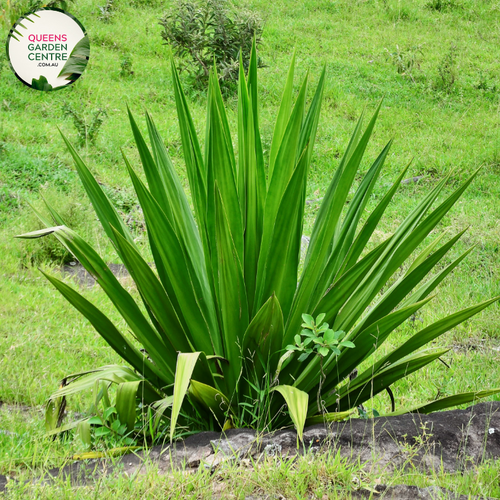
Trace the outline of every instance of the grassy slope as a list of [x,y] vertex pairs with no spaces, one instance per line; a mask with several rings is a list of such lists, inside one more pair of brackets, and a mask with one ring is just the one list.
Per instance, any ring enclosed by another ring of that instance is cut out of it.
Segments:
[[[500,211],[498,174],[500,170],[498,114],[500,78],[499,35],[500,3],[493,0],[451,2],[457,6],[442,13],[426,8],[423,0],[350,1],[306,0],[299,2],[253,0],[235,3],[259,11],[265,20],[264,42],[260,52],[268,67],[260,71],[261,116],[264,147],[268,147],[285,74],[294,46],[297,52],[297,82],[309,70],[313,85],[323,64],[327,63],[328,81],[307,197],[321,198],[358,117],[365,105],[371,111],[384,95],[382,114],[367,158],[373,158],[390,137],[396,141],[373,201],[379,198],[399,170],[413,157],[409,176],[426,175],[420,184],[403,186],[379,232],[391,233],[414,202],[450,169],[457,168],[449,188],[482,165],[480,176],[441,226],[455,230],[471,227],[450,258],[474,243],[478,246],[441,289],[438,297],[418,316],[424,324],[499,293],[498,224]],[[77,137],[72,122],[62,114],[62,105],[69,104],[90,118],[94,109],[103,108],[108,114],[95,145],[82,148],[81,154],[118,202],[126,205],[131,199],[131,186],[120,158],[120,147],[138,164],[126,117],[126,102],[138,117],[146,107],[156,120],[183,180],[182,159],[166,48],[162,45],[157,20],[165,9],[158,3],[115,2],[117,11],[109,24],[99,20],[96,0],[78,0],[72,11],[90,32],[92,55],[85,74],[71,89],[50,93],[35,92],[21,85],[4,62],[0,77],[0,181],[3,195],[0,202],[0,254],[3,258],[0,279],[0,400],[40,406],[65,374],[119,361],[92,329],[41,277],[31,261],[48,268],[44,255],[59,255],[56,245],[47,243],[42,252],[38,243],[28,244],[11,239],[16,234],[36,228],[36,222],[24,200],[18,209],[16,196],[38,204],[38,184],[79,230],[98,246],[108,261],[116,261],[74,176],[72,164],[57,131],[57,125],[73,140]],[[451,369],[437,363],[393,387],[398,408],[437,395],[500,386],[498,309],[496,305],[442,338],[438,344],[453,347],[446,357]],[[419,45],[423,48],[418,67],[413,70],[414,81],[399,74],[388,53]],[[448,91],[440,88],[439,71],[452,44],[456,46],[455,82]],[[197,129],[204,131],[205,96],[191,94],[192,108]],[[131,53],[134,76],[120,77],[120,65],[125,55]],[[86,295],[114,315],[101,292],[93,289]],[[308,205],[305,231],[308,235],[317,205]],[[415,330],[411,324],[402,327],[393,342],[399,342]],[[386,411],[388,396],[379,396],[373,406]],[[0,413],[0,428],[9,427]],[[229,98],[228,104],[234,111],[237,101]],[[82,402],[74,401],[72,408],[79,409]]]

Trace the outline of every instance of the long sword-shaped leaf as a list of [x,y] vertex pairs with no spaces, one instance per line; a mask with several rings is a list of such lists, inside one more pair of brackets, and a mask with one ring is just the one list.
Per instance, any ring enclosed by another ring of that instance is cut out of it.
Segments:
[[[297,149],[299,144],[300,134],[304,114],[305,102],[305,97],[307,85],[307,79],[305,79],[298,96],[283,137],[282,143],[277,155],[275,168],[270,182],[265,204],[262,239],[259,256],[256,287],[257,293],[263,288],[266,274],[267,259],[271,250],[271,242],[274,232],[276,219],[276,215],[279,209],[283,195],[292,176],[297,164]],[[264,302],[254,301],[253,312],[256,313]],[[266,301],[270,295],[262,300]]]
[[54,285],[69,302],[87,318],[95,329],[122,358],[136,369],[140,373],[142,373],[158,387],[172,382],[172,377],[168,374],[164,374],[153,364],[142,355],[118,330],[107,317],[86,299],[63,282],[47,274],[43,273],[48,280]]
[[118,385],[122,383],[139,381],[144,384],[141,390],[141,395],[147,404],[150,404],[162,397],[159,394],[143,376],[135,372],[130,367],[115,365],[108,365],[86,372],[74,374],[67,376],[67,385],[62,387],[50,396],[52,400],[58,398],[76,394],[96,387],[96,385],[103,381]]
[[210,286],[203,276],[196,275],[192,264],[189,260],[189,256],[185,254],[174,230],[158,204],[126,161],[126,164],[144,213],[149,233],[156,246],[160,258],[167,271],[182,313],[188,326],[186,332],[192,345],[208,354],[220,354],[222,349]]
[[64,226],[59,226],[41,231],[26,234],[18,237],[27,238],[40,237],[44,231],[48,234],[54,234],[58,239],[82,264],[89,273],[93,275],[125,320],[136,337],[143,345],[155,363],[171,381],[173,374],[173,368],[175,361],[175,352],[163,343],[157,331],[153,329],[128,291],[124,289],[117,279],[95,250],[73,231]]
[[425,278],[461,237],[466,230],[463,230],[452,238],[444,245],[427,258],[412,271],[399,280],[391,287],[382,296],[363,319],[361,323],[362,327],[367,326],[376,321],[387,314],[397,306],[408,294],[417,285]]
[[162,285],[150,267],[144,260],[134,247],[126,240],[121,235],[117,234],[116,239],[117,245],[124,259],[125,266],[129,271],[141,294],[144,300],[149,307],[160,327],[159,334],[161,335],[165,345],[171,345],[174,351],[190,351],[194,350],[171,302]]
[[279,110],[274,129],[270,151],[269,168],[268,175],[271,179],[277,154],[281,145],[281,143],[290,115],[292,107],[292,97],[293,83],[295,64],[295,51],[294,51],[290,65],[285,86],[283,93]]
[[[454,192],[411,231],[415,223],[421,220],[426,206],[432,199],[430,195],[415,209],[395,233],[389,247],[381,257],[379,271],[372,276],[368,276],[343,309],[337,318],[334,325],[335,329],[349,330],[359,317],[361,313],[370,303],[390,277],[428,235],[455,203],[477,174],[477,172]],[[444,186],[443,181],[437,187]]]
[[479,304],[462,310],[446,317],[425,328],[413,336],[401,346],[383,358],[379,362],[381,366],[394,363],[399,359],[427,344],[449,330],[462,323],[471,317],[477,314],[496,301],[500,300],[500,295]]
[[378,261],[380,256],[385,250],[390,240],[390,238],[380,244],[348,271],[337,281],[332,286],[327,292],[317,306],[313,313],[315,316],[321,313],[325,313],[325,321],[331,324],[342,306],[344,304],[373,267]]
[[[142,298],[146,307],[147,311],[154,326],[160,335],[162,335],[162,326],[159,324],[155,315],[151,310],[149,304],[145,301],[144,297],[141,293],[141,298]],[[116,240],[115,242],[117,251],[121,256],[123,263],[127,262],[127,256],[121,253],[122,247],[120,244],[120,239],[124,240],[120,233],[111,225],[112,230],[115,234]],[[45,204],[56,224],[65,225],[64,221],[60,214],[55,211],[53,207],[44,199]],[[32,207],[39,219],[49,228],[50,223],[37,211]],[[177,310],[179,310],[178,304],[175,300],[175,307],[172,303],[171,307],[175,310],[177,305]],[[136,253],[136,249],[130,244],[129,240],[125,240],[130,247],[134,249],[133,252]],[[165,279],[163,283],[170,284],[170,280]],[[171,287],[167,289],[171,292],[172,288]],[[127,270],[133,274],[130,269]],[[141,256],[137,253],[139,257]],[[167,341],[166,345],[168,345]]]
[[338,411],[345,411],[363,403],[387,388],[397,381],[420,369],[448,352],[448,349],[438,349],[426,352],[417,353],[404,358],[377,373],[365,382],[354,378],[353,383],[347,385],[340,389],[339,394],[329,398],[325,398],[325,403],[328,409],[333,402]]
[[[193,261],[199,263],[199,267],[198,272],[204,272],[203,266],[204,260],[204,253],[200,235],[191,211],[188,201],[176,172],[164,144],[154,123],[149,114],[145,114],[152,148],[159,174],[163,180],[164,186],[172,212],[173,222],[176,232],[190,254]],[[151,193],[155,196],[154,192]]]
[[383,416],[394,416],[406,413],[418,413],[427,414],[447,409],[456,406],[475,402],[480,399],[492,396],[500,393],[500,388],[486,390],[466,392],[446,397],[421,405],[410,408],[403,409]]
[[275,295],[272,295],[253,318],[246,331],[243,338],[243,347],[242,351],[244,360],[247,366],[247,371],[251,372],[255,372],[255,376],[258,380],[266,373],[275,373],[279,358],[279,352],[283,345],[284,327],[283,316],[279,302]]
[[335,234],[332,243],[332,248],[324,269],[317,283],[313,296],[310,303],[316,305],[320,299],[331,284],[351,246],[360,218],[364,210],[378,176],[390,149],[391,141],[384,149],[365,176],[349,206],[348,211],[341,225],[336,225],[339,229],[338,234]]
[[[208,206],[207,213],[208,233],[213,256],[216,246],[215,226],[216,182],[225,207],[231,233],[240,262],[244,262],[244,246],[243,223],[236,181],[236,170],[234,164],[234,156],[231,139],[229,133],[226,114],[221,102],[220,89],[214,75],[212,74],[211,96],[209,120],[208,141],[210,145],[207,160],[208,182]],[[217,269],[213,269],[216,274]]]
[[[287,317],[292,302],[296,287],[300,254],[304,201],[302,194],[307,172],[306,150],[300,159],[282,198],[276,217],[272,236],[266,261],[263,265],[265,271],[260,280],[260,286],[257,290],[257,297],[256,304],[263,304],[275,293],[281,306],[284,317]],[[260,260],[265,256],[261,255],[259,259],[260,266]]]
[[410,297],[403,301],[402,306],[409,305],[426,297],[435,290],[435,289],[444,279],[475,247],[475,245],[464,252],[456,259],[450,264],[424,284],[412,293]]
[[376,228],[386,209],[400,185],[410,165],[409,163],[400,174],[389,190],[375,208],[370,214],[364,225],[351,246],[342,266],[341,267],[338,274],[341,275],[347,270],[354,266],[360,256],[366,247],[368,242]]
[[353,349],[343,349],[340,356],[333,363],[329,361],[324,366],[323,370],[327,376],[327,381],[324,385],[324,391],[327,392],[335,387],[340,383],[358,366],[373,353],[378,350],[388,337],[400,325],[417,311],[429,302],[434,297],[430,297],[422,301],[397,310],[391,313],[365,328],[357,328],[347,337],[357,346]]
[[241,371],[241,348],[243,336],[249,322],[249,316],[245,285],[241,263],[231,233],[227,213],[216,181],[216,203],[215,207],[216,213],[216,237],[218,268],[218,300],[221,312],[225,356],[229,361],[229,366],[226,365],[226,381],[231,394],[236,389],[237,381]]
[[[189,183],[196,215],[200,228],[205,228],[207,200],[207,174],[198,139],[194,125],[173,59],[171,59],[171,70],[173,79],[175,99],[184,155]],[[205,253],[209,254],[209,249],[205,247]],[[206,238],[202,238],[202,241],[206,242]]]
[[114,234],[111,228],[112,224],[120,233],[120,234],[134,244],[133,238],[129,230],[124,222],[111,202],[71,144],[61,132],[63,139],[74,160],[77,171],[81,181],[88,195],[100,222],[107,236],[114,242]]
[[254,36],[250,57],[247,82],[250,105],[252,110],[255,144],[256,166],[256,175],[257,189],[264,200],[266,189],[266,184],[263,149],[261,139],[259,127],[259,103],[257,79],[257,71],[258,67],[257,60],[256,41]]
[[337,226],[345,202],[374,127],[380,108],[380,103],[365,132],[356,146],[339,177],[336,176],[330,185],[323,201],[314,226],[304,265],[302,276],[295,297],[287,327],[295,330],[300,326],[302,313],[309,311],[313,294],[321,274],[333,238],[337,230]]
[[245,281],[249,306],[249,311],[253,310],[253,305],[255,294],[257,267],[262,235],[263,213],[263,206],[265,198],[265,180],[264,171],[258,167],[258,158],[255,127],[252,102],[249,96],[243,71],[243,64],[240,60],[239,96],[238,105],[238,147],[239,151],[238,174],[238,192],[245,230],[244,239],[244,267]]

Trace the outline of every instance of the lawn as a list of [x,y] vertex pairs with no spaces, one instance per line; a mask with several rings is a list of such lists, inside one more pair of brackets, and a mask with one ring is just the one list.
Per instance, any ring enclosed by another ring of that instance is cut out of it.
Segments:
[[[367,156],[364,170],[392,137],[395,143],[367,209],[368,213],[408,162],[412,162],[407,176],[420,178],[402,185],[375,236],[380,239],[393,232],[418,200],[446,174],[452,172],[443,197],[481,166],[480,174],[431,237],[447,229],[451,234],[469,228],[444,263],[448,263],[472,245],[476,248],[439,288],[437,296],[413,320],[402,325],[385,348],[399,344],[420,328],[446,315],[500,294],[500,179],[500,2],[493,0],[314,0],[288,1],[234,0],[235,5],[258,14],[265,24],[259,53],[265,66],[259,70],[260,117],[265,155],[269,153],[274,123],[291,55],[296,50],[296,92],[305,73],[310,73],[309,99],[325,63],[327,70],[327,82],[308,187],[305,234],[309,234],[321,200],[363,109],[371,113],[383,98],[381,114]],[[75,230],[88,239],[108,262],[120,262],[103,233],[81,185],[57,127],[73,142],[80,140],[73,116],[89,125],[100,110],[104,121],[94,142],[86,139],[78,150],[131,227],[139,244],[146,243],[143,220],[119,150],[123,149],[136,167],[139,163],[127,117],[127,104],[145,131],[144,109],[152,114],[182,180],[187,185],[173,95],[168,48],[161,41],[159,20],[171,3],[158,0],[113,1],[112,17],[103,20],[97,0],[76,0],[68,8],[88,30],[92,53],[85,74],[72,87],[55,92],[38,92],[22,85],[11,71],[4,54],[0,55],[0,398],[0,428],[18,435],[0,434],[0,473],[26,473],[26,469],[60,464],[68,454],[78,450],[78,441],[53,442],[44,437],[42,406],[65,375],[121,361],[90,326],[41,275],[38,268],[58,274],[57,266],[72,260],[52,239],[28,241],[13,239],[15,235],[40,228],[29,204],[42,208],[41,193],[60,210]],[[500,310],[497,303],[438,339],[436,345],[451,348],[441,362],[434,363],[393,386],[397,409],[454,393],[500,387]],[[206,97],[203,91],[187,90],[196,128],[203,138]],[[120,317],[97,287],[84,290],[85,295],[120,324]],[[73,412],[86,412],[90,396],[69,399],[68,409]],[[381,413],[391,410],[387,393],[374,397],[371,406]],[[227,97],[231,130],[236,135],[236,97]],[[498,495],[498,489],[485,468],[483,494]],[[4,12],[2,35],[5,40],[10,26]],[[463,477],[455,484],[467,493],[467,482]],[[435,478],[439,484],[449,485],[448,478]],[[12,406],[30,407],[20,412]]]

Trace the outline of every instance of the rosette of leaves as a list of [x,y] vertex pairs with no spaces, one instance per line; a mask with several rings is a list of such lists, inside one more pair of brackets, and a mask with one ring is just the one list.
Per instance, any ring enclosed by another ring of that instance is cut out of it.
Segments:
[[[66,396],[91,388],[99,381],[117,385],[117,392],[126,393],[129,409],[131,394],[169,423],[171,439],[177,426],[201,425],[208,429],[246,426],[270,429],[294,424],[300,438],[305,424],[346,418],[354,409],[399,380],[441,358],[448,350],[428,344],[498,300],[498,296],[453,314],[423,328],[406,341],[381,356],[380,347],[402,323],[433,299],[435,289],[472,249],[444,265],[441,261],[463,234],[463,230],[444,242],[444,232],[422,250],[422,243],[448,213],[478,172],[437,204],[449,176],[442,179],[415,206],[391,236],[369,250],[367,245],[406,172],[405,168],[363,223],[361,218],[392,144],[390,140],[366,172],[346,206],[379,113],[380,105],[364,128],[362,115],[319,208],[301,274],[299,266],[307,178],[319,119],[326,73],[322,71],[311,103],[306,107],[307,75],[293,103],[294,64],[292,60],[275,125],[267,172],[259,127],[257,76],[257,57],[254,43],[247,77],[240,64],[237,147],[235,152],[216,73],[210,75],[204,154],[173,62],[172,71],[176,105],[193,211],[152,118],[146,114],[150,147],[131,114],[130,123],[147,181],[143,181],[125,154],[123,158],[145,217],[155,267],[151,267],[112,203],[70,143],[65,140],[99,220],[138,288],[137,301],[119,282],[96,251],[68,226],[56,211],[48,205],[51,218],[38,214],[46,229],[20,236],[29,239],[54,234],[96,279],[123,318],[131,334],[120,330],[106,315],[71,286],[46,273],[47,279],[81,312],[124,361],[127,366],[109,366],[71,376],[51,398],[47,413],[48,424],[56,426]],[[300,351],[286,349],[300,332],[304,313],[330,325],[333,334],[320,333],[330,347],[299,361]],[[500,391],[500,389],[460,394],[399,411],[429,412],[475,400]],[[353,381],[349,375],[366,360],[365,367]],[[399,276],[401,265],[408,270]]]

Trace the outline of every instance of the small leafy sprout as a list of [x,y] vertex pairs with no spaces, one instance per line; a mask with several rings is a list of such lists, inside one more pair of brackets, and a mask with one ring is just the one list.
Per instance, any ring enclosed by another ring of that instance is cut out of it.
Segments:
[[301,326],[303,328],[300,334],[294,335],[295,345],[288,345],[285,350],[301,352],[298,361],[305,361],[312,353],[324,358],[331,352],[337,356],[341,354],[340,347],[349,348],[354,348],[355,346],[353,342],[346,340],[342,340],[346,333],[342,331],[333,331],[326,322],[322,323],[326,314],[322,313],[317,316],[316,321],[311,315],[307,314],[302,315],[303,322]]

